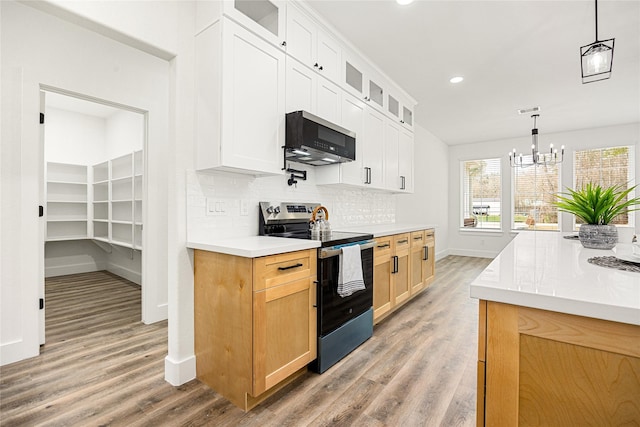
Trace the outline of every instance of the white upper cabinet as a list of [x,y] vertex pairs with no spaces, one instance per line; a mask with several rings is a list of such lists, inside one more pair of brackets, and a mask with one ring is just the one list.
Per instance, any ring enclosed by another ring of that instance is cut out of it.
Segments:
[[343,58],[341,63],[342,75],[341,84],[343,88],[366,102],[370,106],[381,112],[386,113],[387,103],[387,90],[385,86],[385,80],[378,76],[373,69],[369,67],[355,55],[351,54],[343,50]]
[[401,125],[388,119],[385,120],[384,143],[384,160],[385,182],[385,188],[394,191],[400,190],[402,186],[402,179],[400,178],[399,167],[399,152]]
[[338,83],[341,64],[341,49],[338,43],[306,14],[294,6],[289,6],[287,13],[287,53],[329,80]]
[[200,170],[215,169],[258,175],[281,174],[284,139],[285,101],[285,56],[284,52],[232,21],[224,18],[196,36],[196,70],[197,116],[196,122],[197,150],[196,168]]
[[286,111],[289,112],[301,110],[307,111],[334,123],[339,123],[341,119],[341,90],[338,86],[319,75],[299,62],[292,58],[287,58],[286,85]]
[[409,193],[413,193],[414,189],[414,137],[413,133],[403,129],[400,134],[399,145],[399,161],[398,166],[401,183],[401,191]]
[[196,33],[201,32],[225,15],[270,43],[284,49],[286,45],[285,41],[286,27],[286,1],[280,0],[223,0],[221,1],[198,1],[196,15]]
[[385,154],[385,118],[383,115],[371,108],[365,108],[363,138],[358,142],[362,145],[363,163],[363,167],[365,171],[365,186],[370,188],[381,189],[385,188],[385,179],[383,155]]

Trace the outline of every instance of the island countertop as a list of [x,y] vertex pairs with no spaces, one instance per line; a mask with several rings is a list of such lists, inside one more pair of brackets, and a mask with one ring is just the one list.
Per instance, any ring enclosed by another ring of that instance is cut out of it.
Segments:
[[624,271],[595,265],[588,262],[588,258],[613,255],[631,252],[630,244],[618,244],[614,250],[585,249],[578,240],[564,239],[561,233],[541,232],[520,232],[475,280],[470,287],[470,295],[474,298],[618,322],[640,325],[640,273]]

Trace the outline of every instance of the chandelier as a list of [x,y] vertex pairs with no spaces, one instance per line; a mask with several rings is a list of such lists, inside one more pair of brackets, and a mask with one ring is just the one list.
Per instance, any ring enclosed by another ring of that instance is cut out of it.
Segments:
[[508,153],[510,163],[511,167],[527,167],[535,165],[554,165],[563,161],[564,153],[564,144],[561,148],[559,153],[551,143],[548,152],[540,152],[538,142],[538,130],[536,125],[539,114],[533,114],[532,117],[534,121],[533,128],[531,132],[532,137],[531,154],[531,158],[522,154],[516,154],[516,150],[514,147],[513,151]]
[[602,41],[598,40],[598,25],[597,0],[595,0],[595,42],[580,48],[581,61],[582,83],[584,84],[607,79],[611,76],[614,47],[614,38]]

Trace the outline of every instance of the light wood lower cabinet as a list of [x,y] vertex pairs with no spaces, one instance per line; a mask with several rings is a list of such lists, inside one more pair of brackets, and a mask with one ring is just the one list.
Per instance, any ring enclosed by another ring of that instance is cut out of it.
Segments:
[[195,296],[195,342],[197,378],[244,410],[249,410],[304,371],[307,365],[316,358],[317,335],[316,330],[316,254],[314,250],[293,252],[253,259],[199,250],[194,250]]
[[434,278],[435,270],[435,233],[433,229],[428,230],[424,230],[411,233],[411,275],[410,280],[412,296],[418,293],[430,285]]
[[435,233],[433,229],[380,237],[376,237],[377,244],[374,250],[374,322],[377,323],[428,286],[433,281],[435,272]]
[[640,326],[620,323],[487,301],[480,301],[479,325],[477,426],[578,425],[636,425],[640,417]]

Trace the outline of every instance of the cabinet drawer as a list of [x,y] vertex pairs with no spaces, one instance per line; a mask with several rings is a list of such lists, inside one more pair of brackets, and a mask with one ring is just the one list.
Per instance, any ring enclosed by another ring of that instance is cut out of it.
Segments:
[[426,232],[422,231],[411,232],[411,245],[413,248],[417,247],[421,247],[425,245],[425,233]]
[[376,243],[374,250],[374,257],[389,256],[391,252],[392,246],[392,236],[385,236],[383,237],[375,237]]
[[399,234],[394,236],[394,244],[396,252],[399,251],[403,251],[409,249],[411,245],[411,238],[410,233],[402,233],[404,234]]
[[254,290],[259,290],[274,287],[292,281],[297,280],[311,276],[315,276],[316,272],[316,250],[306,250],[263,257],[254,259]]
[[425,235],[425,242],[433,244],[435,241],[435,230],[433,229],[429,229],[424,231]]

